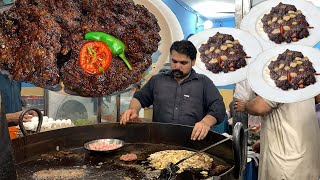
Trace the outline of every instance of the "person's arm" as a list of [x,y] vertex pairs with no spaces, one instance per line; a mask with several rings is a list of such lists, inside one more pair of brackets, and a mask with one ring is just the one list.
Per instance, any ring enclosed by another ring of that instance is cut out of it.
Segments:
[[125,111],[122,115],[120,119],[120,124],[124,124],[124,125],[129,121],[138,118],[138,114],[142,107],[146,107],[151,105],[153,102],[153,91],[154,81],[154,77],[153,77],[146,83],[147,84],[140,89],[141,90],[136,91],[131,101],[130,102],[128,110]]
[[255,142],[252,146],[253,151],[256,153],[260,153],[260,140],[259,140]]
[[[7,113],[6,115],[7,121],[8,123],[17,125],[18,123],[21,112],[20,110],[19,112],[11,113]],[[23,122],[30,122],[32,117],[34,116],[32,115],[31,115],[27,113],[26,113],[23,118]]]
[[236,111],[247,111],[249,114],[257,116],[262,116],[266,114],[272,110],[272,108],[262,97],[258,96],[253,99],[247,102],[239,100],[236,100],[235,104],[234,105]]
[[20,112],[15,112],[17,113],[7,113],[6,116],[7,122],[10,123],[18,124],[18,120],[20,115]]
[[320,103],[320,94],[315,97],[315,102],[316,104]]
[[216,118],[210,115],[206,115],[201,121],[196,123],[194,127],[191,135],[191,139],[194,140],[200,140],[204,139],[207,135],[211,127],[217,123],[217,122]]
[[130,103],[129,108],[130,109],[134,110],[138,113],[141,109],[142,107],[138,99],[134,98],[133,97]]
[[206,115],[201,121],[208,125],[210,127],[211,127],[216,124],[217,124],[217,119],[214,117],[210,115]]
[[120,124],[125,124],[129,121],[133,119],[138,118],[138,114],[141,109],[141,105],[138,99],[134,98],[132,98],[132,101],[131,99],[130,104],[128,110],[125,111],[122,115],[120,120]]
[[223,99],[220,93],[213,83],[209,78],[205,78],[204,81],[204,105],[207,111],[206,116],[198,122],[195,125],[192,132],[191,137],[192,140],[201,140],[205,138],[208,133],[208,132],[212,126],[220,123],[223,121],[226,114],[226,109],[224,104]]
[[226,110],[225,105],[223,101],[223,98],[219,91],[214,84],[210,79],[206,77],[204,81],[204,104],[206,112],[206,115],[211,115],[213,118],[208,119],[210,120],[212,125],[219,124],[224,120],[226,114]]

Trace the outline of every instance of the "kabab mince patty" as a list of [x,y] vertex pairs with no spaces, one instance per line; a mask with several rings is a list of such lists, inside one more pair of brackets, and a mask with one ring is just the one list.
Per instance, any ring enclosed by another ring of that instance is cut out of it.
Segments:
[[[151,55],[157,51],[159,42],[161,38],[159,34],[160,28],[154,15],[149,12],[144,6],[135,4],[132,0],[66,0],[45,1],[35,0],[17,0],[11,8],[0,15],[0,68],[8,71],[12,74],[14,79],[31,83],[40,87],[51,87],[63,82],[65,89],[75,93],[81,96],[105,96],[125,89],[130,85],[140,81],[143,72],[148,69],[152,62]],[[79,62],[79,52],[82,46],[90,40],[84,40],[84,35],[92,31],[103,32],[112,35],[124,43],[126,47],[125,54],[133,69],[130,71],[123,61],[117,56],[113,54],[111,65],[102,74],[89,74],[82,69]]]
[[280,44],[284,42],[289,43],[299,41],[299,40],[309,36],[308,28],[310,28],[306,18],[301,11],[297,9],[294,5],[279,3],[278,5],[272,8],[269,14],[265,14],[261,20],[263,24],[263,30],[268,36],[270,40],[278,44]]
[[243,50],[243,46],[240,44],[238,40],[234,39],[232,35],[224,34],[218,32],[213,36],[208,39],[207,43],[201,45],[199,49],[201,61],[205,64],[206,68],[213,73],[218,73],[222,72],[226,73],[235,71],[247,65],[245,58],[247,57],[247,53]]
[[271,79],[275,82],[276,86],[284,90],[292,89],[296,90],[300,88],[303,88],[312,84],[316,83],[315,74],[315,70],[313,67],[311,62],[308,57],[304,56],[301,52],[297,51],[292,51],[287,49],[286,51],[281,54],[279,54],[276,60],[271,62],[268,66],[268,68],[270,71],[270,75]]

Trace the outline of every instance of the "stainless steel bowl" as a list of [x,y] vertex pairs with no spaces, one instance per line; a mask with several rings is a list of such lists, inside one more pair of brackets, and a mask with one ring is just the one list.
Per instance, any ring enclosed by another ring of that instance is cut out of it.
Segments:
[[[84,144],[84,148],[90,151],[99,152],[104,152],[108,153],[109,152],[113,152],[118,150],[124,146],[124,141],[119,139],[96,139],[98,140],[93,140],[88,142]],[[118,144],[122,146],[119,147],[114,149],[108,150],[100,150],[92,149],[91,150],[90,145],[96,143],[100,143],[98,142],[102,142],[110,144]]]

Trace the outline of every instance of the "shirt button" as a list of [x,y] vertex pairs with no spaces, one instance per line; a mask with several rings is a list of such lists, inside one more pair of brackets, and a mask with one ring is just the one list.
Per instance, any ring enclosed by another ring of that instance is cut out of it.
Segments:
[[177,110],[179,108],[174,108]]

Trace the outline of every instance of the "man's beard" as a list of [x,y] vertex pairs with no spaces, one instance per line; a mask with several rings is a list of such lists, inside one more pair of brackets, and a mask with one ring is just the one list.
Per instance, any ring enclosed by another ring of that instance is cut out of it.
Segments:
[[186,78],[184,77],[188,76],[189,73],[184,74],[181,70],[177,69],[173,69],[171,72],[172,76],[179,79]]

